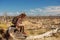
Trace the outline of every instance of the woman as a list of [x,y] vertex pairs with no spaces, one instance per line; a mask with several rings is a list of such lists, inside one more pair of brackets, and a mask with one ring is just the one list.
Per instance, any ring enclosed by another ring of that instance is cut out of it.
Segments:
[[[9,39],[10,33],[16,33],[16,31],[18,31],[23,34],[24,34],[24,37],[26,37],[26,35],[24,31],[24,27],[22,23],[23,19],[27,16],[23,13],[21,15],[14,17],[12,21],[13,25],[10,27],[8,29],[6,33],[7,35],[5,36],[9,36],[5,38],[8,40]],[[11,34],[11,36],[12,36],[12,35]]]

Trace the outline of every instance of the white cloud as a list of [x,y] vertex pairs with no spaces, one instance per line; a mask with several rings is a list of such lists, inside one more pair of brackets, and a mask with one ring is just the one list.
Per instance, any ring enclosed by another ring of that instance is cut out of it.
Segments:
[[37,14],[42,15],[55,15],[60,14],[60,6],[47,6],[49,7],[40,8],[30,9],[30,11],[29,12],[35,15],[39,15]]
[[45,11],[50,12],[60,12],[60,7],[56,6],[58,7],[52,7],[54,6],[50,7],[46,7],[45,10]]
[[[22,11],[14,12],[8,12],[8,16],[9,15],[13,16],[14,14],[14,16],[17,15],[18,15],[22,12],[26,12],[27,15],[33,15],[31,16],[36,15],[60,15],[60,6],[47,6],[49,7],[37,8],[28,10],[26,9]],[[2,15],[5,13],[0,13]]]

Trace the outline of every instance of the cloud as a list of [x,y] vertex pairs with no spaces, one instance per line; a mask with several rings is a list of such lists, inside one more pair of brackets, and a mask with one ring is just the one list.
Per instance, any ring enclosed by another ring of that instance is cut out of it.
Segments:
[[60,6],[48,6],[50,7],[46,7],[43,12],[44,12],[49,15],[55,15],[60,14]]
[[50,7],[46,7],[45,9],[45,12],[60,12],[60,6],[58,7],[59,6],[53,7],[54,6]]
[[[59,15],[60,17],[60,6],[49,6],[47,7],[38,8],[30,9],[26,10],[28,9],[26,9],[22,11],[14,12],[8,12],[7,14],[11,16],[15,16],[21,14],[21,12],[25,12],[29,17],[29,15],[36,16],[36,15],[41,16],[41,15],[44,16],[55,15],[53,16]],[[0,13],[2,15],[5,13]]]
[[56,15],[60,14],[60,6],[47,6],[49,7],[40,8],[30,9],[29,12],[30,14],[39,15]]

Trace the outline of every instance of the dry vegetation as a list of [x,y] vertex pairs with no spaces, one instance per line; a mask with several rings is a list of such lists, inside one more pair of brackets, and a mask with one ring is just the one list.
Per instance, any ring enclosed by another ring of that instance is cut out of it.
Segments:
[[[25,32],[26,32],[28,36],[33,35],[39,35],[44,33],[50,30],[54,30],[52,29],[59,27],[60,29],[60,17],[58,16],[43,16],[37,17],[39,16],[35,17],[27,17],[27,18],[23,20],[23,23],[25,27]],[[4,16],[0,17],[0,28],[6,29],[11,25],[12,25],[11,21],[13,17],[2,17]],[[53,37],[48,37],[40,39],[34,39],[37,40],[59,40],[60,38],[60,33],[58,33],[52,36]]]

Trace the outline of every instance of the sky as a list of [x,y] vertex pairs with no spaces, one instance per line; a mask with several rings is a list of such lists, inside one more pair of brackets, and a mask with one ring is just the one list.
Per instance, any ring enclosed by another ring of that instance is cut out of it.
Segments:
[[13,16],[21,14],[23,12],[24,12],[28,15],[35,15],[33,16],[40,15],[60,15],[60,0],[0,0],[0,15],[5,15],[3,14],[7,13],[7,15]]

